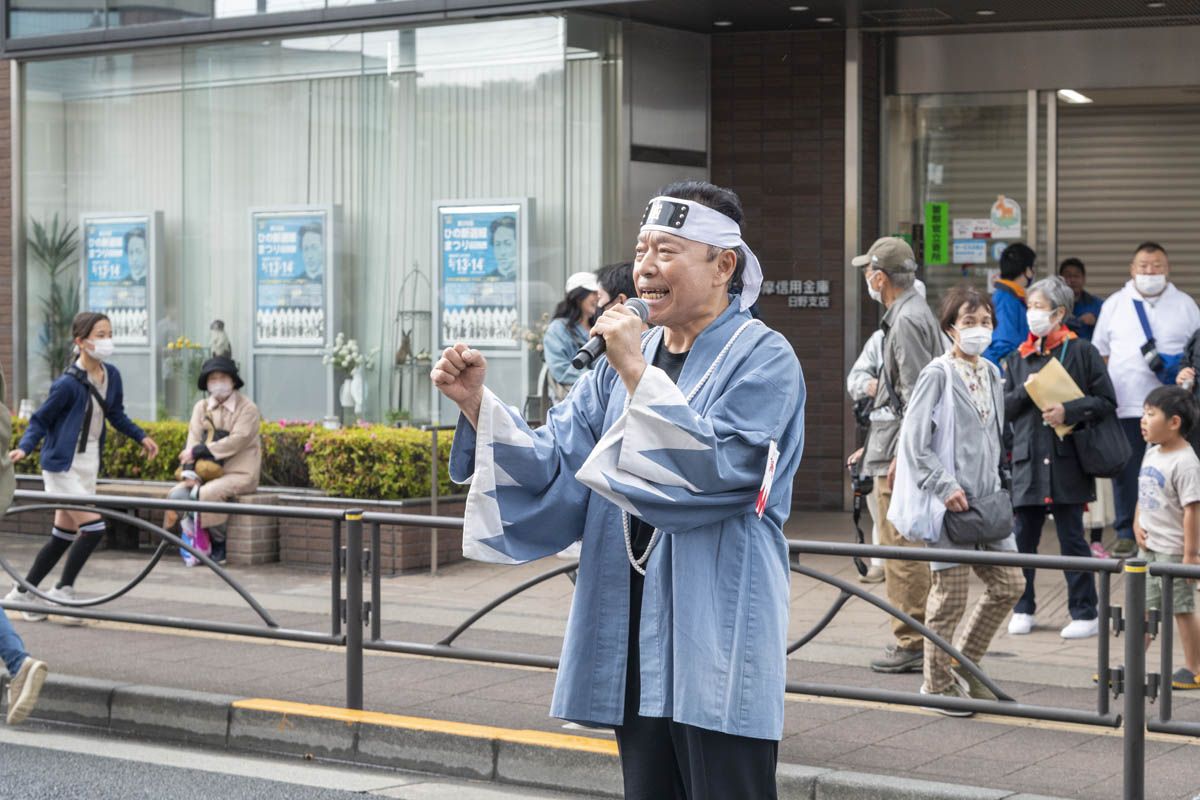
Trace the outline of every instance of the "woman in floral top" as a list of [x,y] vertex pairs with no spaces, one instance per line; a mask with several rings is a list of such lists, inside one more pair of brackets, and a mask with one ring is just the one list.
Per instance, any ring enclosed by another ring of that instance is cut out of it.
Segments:
[[[977,287],[962,285],[949,290],[942,304],[939,323],[953,342],[950,350],[922,369],[905,415],[900,443],[906,463],[911,465],[917,487],[942,502],[948,511],[967,511],[972,500],[1000,492],[1001,432],[1004,420],[1003,384],[998,368],[981,356],[990,343],[994,322],[991,299]],[[987,586],[955,644],[966,657],[978,664],[1020,593],[1024,581],[1018,568],[931,562],[931,586],[926,607],[926,625],[947,640],[952,637],[966,611],[969,575],[971,568]],[[959,665],[951,666],[950,655],[927,640],[925,644],[922,693],[956,698],[997,699],[980,680]],[[937,454],[935,411],[946,400],[952,403],[954,464],[944,464]],[[942,529],[940,540],[932,545],[941,548],[1017,551],[1013,535],[986,545],[953,544]],[[931,708],[949,716],[969,716],[971,712]]]

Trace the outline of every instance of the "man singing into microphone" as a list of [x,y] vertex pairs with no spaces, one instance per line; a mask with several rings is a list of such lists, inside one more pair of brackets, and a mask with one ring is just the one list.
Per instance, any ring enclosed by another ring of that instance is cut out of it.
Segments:
[[788,341],[749,314],[763,278],[759,262],[741,238],[742,208],[733,191],[690,180],[666,186],[648,205],[638,239],[633,278],[654,327],[643,335],[640,319],[623,305],[607,309],[592,330],[606,340],[606,352],[537,431],[527,427],[517,409],[506,407],[484,386],[486,360],[463,343],[446,350],[431,372],[434,383],[461,410],[450,462],[452,479],[471,483],[465,514],[464,554],[498,563],[521,563],[556,553],[582,535],[580,566],[550,714],[590,726],[614,727],[629,800],[776,798],[775,769],[783,722],[789,589],[788,551],[781,529],[790,509],[792,479],[802,453],[805,390],[800,366]]

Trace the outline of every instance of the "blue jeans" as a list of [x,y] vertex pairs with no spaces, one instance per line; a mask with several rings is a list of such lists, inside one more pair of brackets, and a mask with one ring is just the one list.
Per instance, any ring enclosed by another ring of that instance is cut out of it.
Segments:
[[[1018,550],[1023,553],[1036,553],[1047,512],[1053,513],[1061,554],[1065,556],[1088,557],[1092,556],[1082,523],[1084,505],[1080,504],[1054,504],[1050,506],[1020,506],[1015,509],[1016,520],[1015,531]],[[1064,575],[1068,585],[1068,600],[1069,612],[1072,619],[1089,620],[1098,618],[1097,597],[1093,573],[1068,571]],[[1025,590],[1014,609],[1015,613],[1034,614],[1036,607],[1034,583],[1035,569],[1024,569]]]
[[10,675],[15,677],[28,654],[24,648],[23,642],[6,615],[0,610],[0,654]]
[[1138,498],[1140,465],[1146,449],[1146,443],[1141,434],[1139,418],[1120,418],[1119,423],[1133,449],[1133,454],[1120,474],[1113,479],[1114,501],[1114,526],[1120,539],[1134,540],[1133,523]]

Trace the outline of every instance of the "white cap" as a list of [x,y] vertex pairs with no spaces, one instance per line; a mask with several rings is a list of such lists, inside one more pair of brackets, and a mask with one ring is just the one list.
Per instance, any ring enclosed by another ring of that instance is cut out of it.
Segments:
[[583,288],[593,292],[598,291],[600,287],[594,272],[576,272],[567,278],[565,289],[567,295],[576,289]]

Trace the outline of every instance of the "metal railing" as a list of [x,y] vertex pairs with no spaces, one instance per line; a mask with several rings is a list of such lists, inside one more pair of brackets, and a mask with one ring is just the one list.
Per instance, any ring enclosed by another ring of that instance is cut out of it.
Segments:
[[[431,528],[435,555],[437,530],[462,530],[461,518],[291,506],[163,500],[116,496],[76,496],[17,491],[16,500],[32,504],[12,506],[7,515],[62,510],[92,511],[134,526],[160,540],[148,563],[127,585],[102,597],[50,603],[46,595],[28,584],[1,555],[0,565],[21,586],[45,603],[0,601],[0,607],[100,620],[191,629],[275,639],[337,645],[345,648],[346,707],[363,708],[363,653],[369,650],[557,669],[558,657],[454,645],[455,641],[481,618],[526,590],[563,574],[573,578],[578,562],[562,564],[528,580],[490,601],[438,642],[412,642],[382,638],[381,526],[390,525]],[[785,688],[791,693],[965,711],[1117,728],[1123,726],[1125,754],[1124,798],[1143,797],[1145,731],[1200,736],[1200,723],[1172,720],[1172,581],[1200,578],[1200,566],[1024,554],[1011,552],[950,550],[916,547],[888,547],[816,541],[789,540],[792,556],[874,557],[1087,572],[1097,574],[1101,634],[1097,643],[1096,711],[1026,704],[1016,701],[978,667],[938,634],[867,590],[793,560],[791,571],[838,588],[838,596],[816,625],[788,647],[789,654],[803,647],[829,626],[852,596],[910,624],[984,683],[999,699],[991,700],[951,698],[884,689],[789,681]],[[327,633],[282,627],[231,574],[176,536],[151,523],[117,509],[190,511],[324,521],[330,523],[330,628]],[[93,608],[125,595],[145,579],[172,546],[189,551],[233,589],[260,618],[262,625],[190,619],[160,615],[97,610]],[[1162,614],[1145,610],[1145,585],[1148,574],[1164,578]],[[1160,672],[1147,675],[1145,636],[1158,634],[1162,650]],[[1112,575],[1124,574],[1127,612],[1110,604]],[[1124,667],[1109,668],[1110,638],[1125,635]],[[1146,720],[1146,700],[1160,703],[1158,716]],[[1124,695],[1123,713],[1114,713],[1110,701]],[[370,580],[369,599],[363,598],[363,579]],[[366,543],[363,525],[370,525]]]

